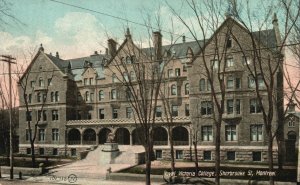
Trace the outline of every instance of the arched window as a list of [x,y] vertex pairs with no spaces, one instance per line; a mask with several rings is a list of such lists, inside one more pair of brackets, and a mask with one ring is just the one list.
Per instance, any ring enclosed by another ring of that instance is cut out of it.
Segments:
[[185,86],[185,95],[188,95],[190,90],[189,84],[188,82]]
[[117,82],[117,78],[115,73],[113,73],[112,76],[112,81],[113,83]]
[[58,102],[59,100],[59,92],[57,90],[55,93],[55,102]]
[[103,100],[104,98],[104,92],[105,91],[101,90],[99,92],[99,101]]
[[132,64],[132,58],[129,56],[127,56],[126,59],[126,63],[128,64]]
[[128,73],[126,72],[124,72],[123,75],[125,81],[128,82],[129,80]]
[[54,92],[51,92],[51,102],[54,102],[55,98]]
[[117,99],[117,94],[116,89],[112,89],[111,92],[111,99]]
[[85,95],[85,99],[86,101],[90,101],[90,95],[89,91],[86,91]]
[[131,81],[135,81],[135,75],[134,71],[131,71],[130,73],[130,77]]
[[205,91],[205,80],[203,77],[201,80],[200,78],[199,87],[200,92],[201,91]]
[[42,78],[39,78],[39,87],[44,87],[44,82]]
[[37,102],[41,102],[41,93],[37,93]]
[[171,87],[171,95],[177,95],[177,88],[175,84],[174,83]]

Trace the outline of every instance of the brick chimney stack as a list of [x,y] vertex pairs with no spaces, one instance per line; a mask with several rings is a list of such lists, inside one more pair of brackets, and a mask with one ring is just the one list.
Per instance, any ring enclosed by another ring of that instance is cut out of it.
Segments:
[[116,54],[117,48],[117,44],[113,39],[109,39],[108,42],[108,53],[110,56],[114,56]]
[[161,60],[162,56],[162,36],[160,32],[153,32],[153,42],[154,52],[155,58],[153,59],[157,60]]

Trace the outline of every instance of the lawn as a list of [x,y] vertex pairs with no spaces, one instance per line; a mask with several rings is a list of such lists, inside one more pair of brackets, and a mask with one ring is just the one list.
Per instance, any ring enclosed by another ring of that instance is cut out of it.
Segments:
[[[50,158],[49,160],[43,159],[44,160],[40,160],[36,161],[36,165],[33,167],[39,167],[40,162],[41,163],[44,163],[45,168],[46,167],[59,165],[68,163],[70,162],[62,161],[52,161]],[[28,158],[24,158],[22,159],[14,159],[14,167],[32,167],[32,163],[30,159]],[[5,158],[0,158],[0,166],[9,166],[9,159]]]

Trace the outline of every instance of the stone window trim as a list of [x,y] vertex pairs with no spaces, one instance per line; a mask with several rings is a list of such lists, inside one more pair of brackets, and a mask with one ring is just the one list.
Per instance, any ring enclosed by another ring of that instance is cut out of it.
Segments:
[[57,110],[52,110],[52,121],[58,121],[59,119],[59,111]]
[[59,129],[57,128],[52,128],[52,141],[59,141]]
[[201,92],[206,90],[205,86],[207,85],[205,85],[206,81],[204,78],[201,78],[199,82],[199,91]]
[[201,138],[202,142],[209,142],[213,141],[213,129],[212,125],[205,125],[201,127]]
[[228,142],[237,142],[238,140],[238,128],[236,124],[228,124],[230,125],[225,125],[225,141]]
[[250,112],[249,110],[250,114],[261,114],[262,112],[262,108],[259,103],[259,100],[256,98],[251,98],[249,101],[249,106]]
[[263,124],[251,124],[250,127],[250,141],[253,142],[263,142],[264,140],[264,136],[263,132],[264,128],[263,129]]
[[177,88],[176,84],[172,84],[171,87],[171,95],[177,95]]
[[43,127],[43,129],[38,129],[38,141],[40,142],[44,142],[46,137],[46,131]]
[[185,95],[189,95],[190,91],[190,85],[191,84],[187,83],[185,85]]

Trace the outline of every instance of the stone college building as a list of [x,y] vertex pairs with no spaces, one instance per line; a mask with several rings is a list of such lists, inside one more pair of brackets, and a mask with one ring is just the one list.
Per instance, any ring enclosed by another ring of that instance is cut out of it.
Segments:
[[[228,17],[210,38],[204,41],[198,41],[186,42],[184,35],[181,43],[170,45],[162,45],[162,33],[154,32],[152,37],[153,47],[142,48],[135,45],[129,30],[127,30],[124,42],[119,45],[112,39],[108,39],[108,46],[105,53],[95,53],[86,57],[71,59],[61,59],[58,52],[54,55],[46,53],[42,45],[19,82],[20,106],[19,118],[20,140],[19,151],[23,154],[31,154],[30,148],[28,122],[33,126],[38,122],[36,129],[35,154],[42,155],[75,156],[91,146],[105,144],[108,133],[114,133],[116,142],[120,145],[140,145],[138,133],[134,119],[135,114],[129,102],[125,87],[120,81],[125,80],[138,81],[136,71],[114,72],[113,61],[120,61],[129,66],[139,62],[140,56],[147,58],[154,56],[158,62],[158,67],[166,59],[170,60],[162,71],[168,82],[166,87],[172,113],[172,123],[168,125],[164,118],[166,114],[162,101],[159,99],[155,108],[156,123],[153,129],[154,150],[157,159],[170,159],[169,129],[172,129],[175,156],[177,160],[188,159],[193,155],[193,134],[197,132],[198,153],[200,161],[214,161],[214,154],[215,128],[211,117],[215,109],[211,99],[211,87],[203,68],[203,56],[207,61],[211,61],[212,68],[219,68],[216,64],[225,62],[225,75],[226,93],[225,108],[221,130],[221,161],[236,162],[253,162],[262,163],[267,161],[267,140],[261,110],[256,98],[254,81],[249,74],[247,67],[252,65],[251,52],[246,56],[242,54],[235,39],[239,39],[242,46],[248,46],[251,41],[247,30],[235,19]],[[281,41],[276,16],[273,21],[273,28],[253,33],[257,42],[268,49],[261,51],[271,56],[275,55],[277,43]],[[226,47],[227,57],[219,60],[213,55],[201,56],[201,48],[206,48],[207,53],[213,53],[215,45],[214,41],[216,37],[220,38],[219,47]],[[274,142],[274,162],[277,158],[277,143]],[[282,81],[275,81],[277,88],[283,87]],[[264,83],[260,79],[261,91],[264,91]],[[130,50],[139,51],[139,57],[135,54]],[[273,119],[276,126],[277,119]],[[227,31],[230,24],[230,33]],[[279,93],[280,98],[284,95]]]

